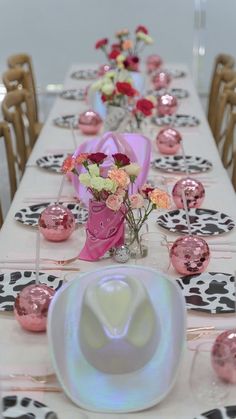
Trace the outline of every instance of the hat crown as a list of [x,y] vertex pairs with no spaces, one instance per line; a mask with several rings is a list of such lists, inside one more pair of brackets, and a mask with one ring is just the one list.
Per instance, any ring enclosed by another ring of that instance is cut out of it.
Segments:
[[88,362],[101,371],[112,374],[118,374],[131,372],[141,368],[151,359],[157,347],[159,336],[159,331],[155,314],[153,307],[146,290],[141,281],[133,278],[120,275],[118,276],[108,277],[98,282],[91,283],[87,288],[84,295],[81,311],[79,334],[81,349]]

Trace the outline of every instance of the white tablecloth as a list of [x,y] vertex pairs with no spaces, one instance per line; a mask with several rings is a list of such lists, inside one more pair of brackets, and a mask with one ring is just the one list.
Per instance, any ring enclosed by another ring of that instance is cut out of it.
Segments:
[[[68,114],[79,113],[89,107],[83,102],[71,101],[58,98],[54,105],[31,155],[25,173],[0,233],[0,261],[24,258],[33,259],[35,255],[35,247],[36,235],[34,229],[20,224],[14,221],[14,215],[17,210],[30,204],[30,199],[34,203],[33,197],[42,197],[42,202],[48,202],[47,196],[52,198],[56,196],[61,182],[61,176],[36,167],[35,162],[37,158],[44,155],[62,152],[73,151],[74,143],[70,130],[55,127],[52,122],[55,117]],[[200,119],[201,124],[193,128],[180,128],[183,138],[186,154],[197,155],[207,158],[213,163],[212,171],[199,176],[207,177],[213,181],[206,189],[206,197],[202,207],[221,211],[236,219],[235,214],[236,203],[235,194],[227,174],[222,165],[211,133],[194,86],[185,66],[175,64],[169,67],[180,68],[187,72],[187,77],[172,80],[171,87],[175,87],[187,89],[191,95],[186,99],[180,100],[178,113],[194,115]],[[203,410],[202,406],[196,404],[191,394],[189,384],[189,372],[193,352],[186,348],[181,370],[175,386],[167,398],[158,405],[148,411],[135,414],[135,417],[160,418],[175,418],[190,419]],[[45,334],[33,334],[23,331],[11,315],[0,314],[0,329],[2,349],[11,351],[17,365],[19,353],[16,345],[29,351],[29,358],[33,350],[35,356],[40,353],[40,348],[47,345],[47,338]],[[60,259],[69,258],[76,255],[84,243],[84,234],[79,227],[66,243],[52,243],[41,239],[41,257]],[[33,393],[35,398],[44,402],[57,412],[60,419],[76,419],[79,409],[62,394]],[[213,325],[217,327],[234,326],[236,321],[233,315],[212,315],[188,313],[188,326]],[[233,273],[236,265],[236,260],[233,253],[227,253],[213,252],[208,270]],[[78,81],[69,77],[73,70],[79,69],[80,65],[74,65],[68,72],[64,85],[65,89],[76,88],[87,85],[89,81]],[[102,261],[95,263],[89,263],[80,261],[73,266],[79,266],[83,272],[109,264],[111,261]],[[236,229],[225,235],[218,237],[217,241],[236,241]],[[67,181],[63,190],[63,195],[72,196],[74,192],[71,184]],[[77,132],[77,141],[78,145],[86,138]],[[103,418],[104,414],[89,413],[89,417]],[[150,223],[150,229],[157,229],[154,216]],[[178,276],[172,268],[169,273],[174,277]],[[0,270],[4,272],[3,263],[0,262]],[[153,146],[153,157],[158,156]],[[66,273],[54,271],[63,277]],[[170,233],[169,237],[173,240],[176,236]],[[217,238],[208,238],[209,243]],[[132,416],[127,414],[121,416],[124,418]],[[18,266],[14,265],[13,269],[17,271]],[[34,265],[24,264],[29,268]],[[112,418],[118,415],[107,415]],[[76,274],[69,276],[76,278]],[[86,68],[86,64],[80,67]]]

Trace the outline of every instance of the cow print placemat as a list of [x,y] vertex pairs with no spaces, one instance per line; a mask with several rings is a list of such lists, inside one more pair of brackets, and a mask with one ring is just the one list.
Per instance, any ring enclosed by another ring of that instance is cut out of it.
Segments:
[[85,70],[80,70],[76,71],[71,74],[71,78],[79,80],[93,80],[97,78],[98,76],[98,71],[93,69],[83,69]]
[[198,416],[193,419],[235,419],[236,417],[236,406],[226,406],[228,407],[224,407],[213,409]]
[[[44,203],[36,204],[23,208],[16,212],[15,217],[14,215],[15,220],[23,224],[30,226],[36,227],[38,224],[38,220],[40,216],[40,215],[45,208],[52,204],[53,203],[46,202],[48,203]],[[64,203],[64,202],[60,204],[62,204],[66,207],[71,210],[71,211],[75,217],[75,220],[76,224],[83,224],[87,221],[88,217],[88,210],[80,205],[79,203]]]
[[169,125],[173,127],[194,127],[200,124],[200,120],[197,117],[189,115],[177,114],[176,115],[170,116],[162,116],[160,117],[156,116],[152,118],[152,122],[156,125],[158,126],[162,126]]
[[[186,173],[185,161],[182,155],[178,155],[174,156],[163,156],[154,160],[151,165],[156,169],[171,173],[175,173],[177,172],[182,173]],[[212,163],[206,159],[198,156],[192,156],[186,155],[186,161],[188,168],[189,173],[201,173],[206,172],[212,169]]]
[[178,99],[183,99],[188,97],[189,96],[189,92],[185,89],[179,88],[163,89],[165,88],[158,90],[151,90],[147,93],[153,95],[157,97],[157,96],[161,96],[165,94],[169,94],[174,96]]
[[62,128],[77,129],[78,127],[78,115],[66,115],[64,116],[60,116],[54,119],[53,122],[57,127]]
[[61,170],[62,165],[68,154],[58,154],[54,155],[51,155],[43,156],[40,158],[36,160],[36,164],[41,168],[47,169],[47,170],[58,173],[62,173]]
[[[17,296],[20,291],[26,286],[31,285],[35,283],[35,277],[36,273],[33,271],[24,271],[20,270],[22,271],[17,271],[4,273],[0,274],[0,311],[13,311],[13,307]],[[40,282],[47,285],[57,291],[63,284],[63,280],[53,275],[47,273],[39,272]]]
[[3,418],[8,419],[12,418],[13,419],[58,419],[58,416],[49,408],[45,404],[24,396],[16,395],[7,396],[3,397]]
[[80,89],[73,89],[65,90],[61,92],[60,97],[64,99],[71,100],[83,101],[85,99],[86,89],[82,89],[82,88]]
[[[234,228],[235,224],[233,220],[227,215],[214,210],[198,208],[190,208],[189,211],[189,215],[191,226],[191,231],[193,235],[204,236],[213,236],[221,234],[228,232]],[[157,220],[157,224],[163,228],[172,232],[182,234],[188,234],[188,230],[185,210],[181,209],[177,210],[173,210],[164,214],[160,215]]]
[[179,278],[177,281],[181,288],[186,301],[187,307],[189,309],[215,314],[228,313],[235,312],[235,280],[233,275],[227,273],[213,272],[205,272],[205,273],[194,275],[189,275]]

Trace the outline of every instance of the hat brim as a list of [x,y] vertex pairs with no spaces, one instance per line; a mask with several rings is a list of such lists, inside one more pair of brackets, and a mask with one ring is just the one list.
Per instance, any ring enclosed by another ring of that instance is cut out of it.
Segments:
[[[88,410],[99,412],[115,412],[119,413],[136,411],[148,408],[158,403],[165,397],[172,387],[175,381],[180,363],[185,340],[186,316],[185,302],[180,289],[176,283],[165,275],[152,269],[128,265],[114,265],[84,274],[63,287],[57,292],[50,306],[48,316],[48,335],[50,348],[55,371],[65,393],[74,403]],[[88,363],[83,354],[79,345],[79,337],[78,330],[79,326],[81,305],[85,288],[92,282],[108,276],[124,275],[135,277],[142,281],[148,293],[160,325],[160,341],[153,357],[143,368],[131,373],[121,374],[107,374],[98,370]]]

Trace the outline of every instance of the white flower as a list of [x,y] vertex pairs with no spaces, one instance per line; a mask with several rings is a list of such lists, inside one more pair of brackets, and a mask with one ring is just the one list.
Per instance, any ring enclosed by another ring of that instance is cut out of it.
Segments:
[[104,188],[104,178],[103,178],[99,176],[96,176],[91,178],[90,186],[94,189],[99,192],[103,190]]
[[153,43],[153,39],[148,35],[142,32],[137,32],[136,37],[137,39],[141,40],[145,43],[147,44],[151,44]]
[[88,170],[90,175],[96,177],[94,176],[99,176],[100,172],[99,174],[99,168],[97,164],[90,164],[92,165],[88,165]]
[[114,71],[109,71],[105,73],[104,78],[105,79],[114,79],[116,76],[116,72]]
[[110,95],[112,94],[114,90],[114,86],[113,83],[112,83],[108,81],[109,82],[104,83],[101,88],[102,93],[104,93],[104,94],[109,96]]
[[90,88],[92,89],[90,90],[96,90],[94,91],[99,90],[100,90],[103,84],[103,80],[101,79],[98,80],[92,84]]
[[134,176],[137,177],[139,174],[141,169],[139,165],[136,163],[131,163],[128,165],[123,167],[122,169],[126,171],[125,172],[130,176]]
[[88,187],[90,187],[91,183],[91,178],[89,174],[90,173],[82,173],[79,175],[79,179],[82,184]]
[[105,179],[104,182],[104,190],[114,193],[116,191],[117,187],[117,183],[114,181],[110,179]]

